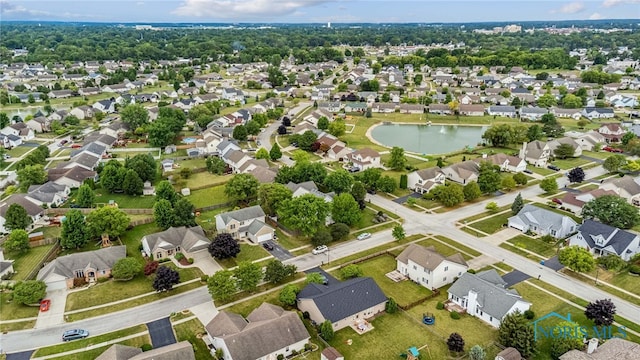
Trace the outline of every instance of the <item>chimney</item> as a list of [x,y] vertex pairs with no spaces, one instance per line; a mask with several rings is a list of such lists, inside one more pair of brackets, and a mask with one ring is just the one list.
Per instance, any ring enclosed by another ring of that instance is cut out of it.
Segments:
[[591,354],[595,351],[598,346],[599,342],[598,338],[593,338],[589,340],[587,348],[587,354]]

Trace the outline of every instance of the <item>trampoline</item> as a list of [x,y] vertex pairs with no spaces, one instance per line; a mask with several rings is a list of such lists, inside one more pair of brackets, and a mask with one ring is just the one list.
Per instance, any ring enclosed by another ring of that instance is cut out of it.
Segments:
[[435,322],[435,317],[433,314],[429,313],[424,313],[423,316],[423,323],[427,325],[433,325]]

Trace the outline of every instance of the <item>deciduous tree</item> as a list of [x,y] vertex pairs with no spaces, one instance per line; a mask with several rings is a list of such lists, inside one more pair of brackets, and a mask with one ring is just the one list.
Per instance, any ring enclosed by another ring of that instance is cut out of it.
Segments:
[[576,349],[582,349],[584,346],[583,338],[581,333],[579,333],[580,325],[574,322],[566,321],[562,321],[553,328],[553,335],[551,335],[551,346],[550,351],[552,359],[557,360],[564,354],[569,351]]
[[350,226],[356,224],[360,219],[362,214],[359,207],[358,202],[354,199],[352,195],[348,193],[343,193],[338,195],[334,196],[331,207],[332,208],[331,212],[333,220],[336,222],[343,223]]
[[169,227],[173,226],[174,222],[174,216],[175,216],[173,208],[170,202],[164,199],[160,199],[154,204],[153,209],[154,220],[159,227],[164,230],[168,229]]
[[61,240],[61,247],[65,249],[80,248],[84,246],[90,238],[86,226],[85,215],[78,210],[72,209],[65,214],[66,218],[62,223]]
[[363,271],[362,270],[358,265],[354,264],[351,264],[344,267],[340,270],[341,278],[346,280],[347,279],[359,277],[363,275]]
[[517,173],[513,175],[513,179],[515,180],[516,184],[521,185],[526,185],[528,181],[528,180],[527,176],[522,173]]
[[542,180],[539,186],[543,190],[547,193],[553,193],[557,191],[558,189],[558,184],[556,179],[551,177],[549,177]]
[[82,208],[91,208],[95,200],[95,194],[93,189],[87,184],[83,184],[79,187],[76,199],[76,204]]
[[313,236],[312,235],[311,241],[312,245],[316,246],[325,245],[329,244],[333,239],[332,235],[330,233],[327,229],[323,228],[319,228]]
[[502,189],[509,191],[515,188],[516,186],[516,182],[513,177],[514,176],[506,176],[502,178],[501,185]]
[[327,130],[329,127],[329,121],[327,117],[323,116],[319,118],[318,121],[317,125],[318,129],[323,130]]
[[447,341],[447,344],[449,351],[456,352],[460,352],[464,351],[464,347],[465,343],[464,340],[460,334],[453,332],[455,333],[451,333]]
[[288,265],[284,265],[281,261],[273,259],[269,262],[265,268],[264,281],[273,283],[274,284],[280,284],[286,279],[294,275],[297,271],[297,267],[292,264]]
[[394,227],[392,231],[392,235],[396,241],[400,241],[403,240],[406,236],[403,226],[400,224],[399,224],[395,226]]
[[252,199],[256,198],[259,185],[260,185],[257,179],[253,175],[249,174],[236,174],[225,186],[224,192],[228,197],[237,201],[242,201],[246,202]]
[[105,206],[89,213],[86,218],[88,233],[93,237],[98,237],[103,234],[107,234],[111,237],[118,237],[124,233],[129,225],[130,219],[126,213],[119,209],[114,207]]
[[380,190],[381,191],[388,193],[392,193],[397,189],[398,185],[396,181],[396,180],[389,176],[386,175],[379,178],[376,183],[376,188]]
[[287,306],[291,306],[295,305],[297,297],[297,293],[298,294],[300,290],[298,286],[294,284],[288,284],[283,288],[279,294],[279,300],[282,304]]
[[261,148],[256,152],[255,157],[257,159],[263,159],[267,160],[270,159],[270,155],[268,151],[264,148]]
[[174,221],[173,226],[176,227],[184,226],[191,227],[196,225],[195,216],[195,207],[188,199],[184,198],[179,198],[174,205]]
[[592,254],[587,250],[579,246],[569,246],[561,249],[558,253],[558,259],[560,263],[566,266],[572,270],[578,272],[589,272],[595,268],[595,260]]
[[224,174],[224,173],[226,169],[226,165],[224,161],[220,158],[216,156],[209,156],[206,161],[206,166],[208,171],[213,174],[220,175]]
[[340,169],[330,173],[325,177],[324,183],[326,187],[330,190],[338,194],[350,191],[351,188],[354,182],[353,176],[344,169]]
[[468,201],[472,201],[482,196],[482,193],[479,186],[476,181],[471,181],[463,187],[463,190],[464,200]]
[[20,205],[16,203],[12,203],[8,208],[5,214],[5,222],[4,226],[6,230],[26,229],[32,222],[32,218],[28,214],[26,210]]
[[479,167],[478,184],[482,193],[494,193],[499,189],[501,185],[502,179],[500,175],[500,171],[498,167],[487,161],[481,162]]
[[208,277],[207,284],[208,290],[214,300],[218,301],[225,302],[231,298],[237,291],[237,286],[236,281],[233,276],[233,272],[230,270],[219,270],[212,275]]
[[180,283],[180,277],[179,273],[175,270],[166,266],[159,266],[156,273],[152,286],[158,292],[162,292],[172,290],[173,286]]
[[143,105],[139,104],[130,104],[121,109],[119,113],[121,118],[124,123],[128,124],[131,129],[136,129],[142,127],[148,123],[149,115],[148,111]]
[[208,250],[212,257],[222,260],[222,259],[226,259],[231,257],[235,258],[240,251],[240,247],[238,242],[233,238],[231,234],[225,233],[219,233],[209,245]]
[[342,120],[336,120],[332,122],[331,122],[328,127],[328,132],[332,135],[338,137],[344,135],[346,131],[346,125],[344,121]]
[[574,149],[570,144],[560,144],[554,151],[554,155],[559,158],[561,159],[565,159],[569,157],[574,157],[575,150]]
[[600,299],[589,303],[586,307],[585,311],[585,315],[588,319],[593,320],[596,326],[608,326],[612,324],[615,319],[616,309],[615,305],[611,299]]
[[276,161],[280,159],[282,157],[282,153],[278,144],[276,143],[275,142],[269,152],[269,156],[272,161]]
[[25,230],[20,229],[16,229],[11,231],[11,232],[4,242],[3,247],[9,252],[21,253],[26,252],[30,249],[28,234]]
[[122,188],[125,194],[132,195],[141,195],[143,192],[144,184],[142,180],[138,175],[136,171],[132,169],[127,170],[123,181]]
[[582,216],[587,219],[594,219],[608,225],[624,229],[629,229],[640,223],[640,215],[637,208],[630,204],[624,199],[616,195],[605,195],[590,201],[583,206]]
[[259,264],[246,261],[242,261],[234,271],[234,276],[236,279],[238,287],[241,291],[254,292],[257,288],[257,286],[263,278],[263,274],[261,266]]
[[126,257],[120,259],[116,262],[112,268],[111,274],[115,280],[124,280],[122,281],[130,280],[140,273],[141,273],[143,269],[143,265],[137,258],[133,257]]
[[47,174],[45,170],[43,165],[39,164],[33,165],[28,165],[17,171],[17,179],[20,185],[21,192],[27,192],[28,188],[32,185],[40,184],[44,184],[47,180]]
[[331,341],[332,340],[334,336],[334,332],[332,324],[330,320],[326,320],[321,324],[320,329],[320,333],[323,339],[327,341]]
[[13,300],[19,303],[28,305],[31,304],[36,304],[45,297],[46,293],[46,285],[43,281],[37,280],[25,280],[17,283],[14,289],[13,294]]
[[322,199],[310,194],[306,194],[299,197],[283,201],[277,210],[278,217],[282,220],[285,226],[291,229],[300,231],[304,236],[309,236],[315,233],[319,227],[325,223],[326,216],[329,214],[330,206]]
[[620,154],[616,154],[609,156],[604,162],[602,167],[611,173],[617,172],[623,168],[627,163],[627,160],[625,156]]
[[407,163],[407,160],[404,153],[404,149],[400,147],[393,147],[390,154],[390,158],[386,165],[392,169],[396,171],[404,170]]
[[329,226],[329,231],[331,235],[332,239],[332,241],[336,241],[344,239],[349,234],[350,230],[349,226],[345,224],[341,223],[335,223]]
[[170,204],[174,204],[178,198],[178,195],[173,186],[168,180],[164,180],[157,184],[155,191],[156,195],[155,198],[156,202],[163,199],[167,200]]
[[568,175],[569,181],[573,183],[580,183],[584,180],[585,176],[585,174],[582,168],[581,167],[577,167],[570,170],[567,175]]
[[232,135],[235,140],[242,141],[246,141],[248,137],[248,133],[246,127],[243,125],[236,125],[233,130],[233,134]]

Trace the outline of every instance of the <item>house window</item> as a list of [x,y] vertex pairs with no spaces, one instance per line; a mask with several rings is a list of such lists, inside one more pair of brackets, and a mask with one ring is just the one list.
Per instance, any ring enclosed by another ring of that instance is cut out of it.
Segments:
[[448,267],[447,265],[444,269],[444,271],[448,271]]
[[443,281],[446,281],[447,277],[443,277]]
[[550,232],[552,236],[556,236],[557,232],[555,230],[551,230],[551,232]]
[[101,273],[103,275],[107,274],[106,273],[106,270],[102,270]]
[[417,270],[417,266],[415,265],[413,265],[414,270]]
[[228,227],[232,230],[235,229],[235,224],[232,224]]
[[490,316],[489,319],[490,322],[494,321],[493,320],[492,316]]
[[84,278],[85,276],[84,271],[82,270],[77,270],[75,273],[76,277],[79,278]]
[[156,257],[157,259],[162,258],[162,253],[160,252],[159,251],[156,255]]

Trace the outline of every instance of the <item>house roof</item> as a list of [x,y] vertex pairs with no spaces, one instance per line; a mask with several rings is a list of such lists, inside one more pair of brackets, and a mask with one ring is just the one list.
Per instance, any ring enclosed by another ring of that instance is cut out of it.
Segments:
[[416,173],[421,179],[426,180],[434,179],[436,177],[440,174],[443,174],[442,169],[436,166],[437,167],[434,167],[423,169],[416,171]]
[[228,212],[223,213],[215,216],[221,218],[225,225],[229,223],[232,219],[240,222],[254,219],[265,216],[263,209],[258,205],[254,206],[250,207]]
[[74,163],[90,168],[94,168],[98,163],[100,161],[100,157],[94,155],[90,153],[82,153],[72,158],[71,162]]
[[[592,220],[586,219],[578,230],[589,246],[589,248],[609,248],[614,250],[617,255],[622,255],[637,236],[636,234],[604,224]],[[595,237],[602,236],[605,241],[603,246],[600,246],[595,243]]]
[[44,202],[52,202],[56,194],[63,193],[67,187],[67,186],[48,181],[44,184],[40,185],[32,185],[29,187],[27,192],[29,197]]
[[475,162],[479,163],[483,161],[488,161],[495,165],[502,166],[507,161],[508,165],[516,167],[524,160],[516,156],[507,155],[503,153],[498,153],[493,155],[487,156],[486,158],[482,158],[482,157],[474,159]]
[[462,162],[453,164],[444,168],[443,171],[449,170],[457,173],[460,178],[465,179],[469,179],[470,177],[479,173],[479,164],[472,160],[468,160]]
[[154,253],[158,248],[167,249],[172,249],[179,246],[187,252],[191,252],[201,250],[207,248],[209,244],[209,239],[205,236],[204,231],[200,226],[190,227],[186,227],[172,227],[164,231],[144,236],[142,241],[147,243],[152,253]]
[[259,182],[263,184],[266,183],[271,183],[275,181],[275,178],[277,174],[277,172],[266,167],[258,166],[252,170],[248,172],[250,174],[254,176]]
[[338,350],[332,347],[327,347],[321,352],[322,356],[323,359],[332,360],[344,359],[343,355],[342,354],[338,352]]
[[610,181],[615,187],[620,188],[624,190],[628,193],[633,196],[639,194],[640,194],[640,186],[635,179],[631,176],[624,176],[621,178],[616,178]]
[[543,154],[545,147],[549,148],[548,147],[546,143],[538,140],[536,140],[531,142],[527,143],[526,148],[526,157],[535,158],[541,158],[539,157]]
[[36,216],[43,213],[44,209],[40,206],[36,204],[28,199],[26,194],[13,194],[4,200],[0,205],[0,216],[4,217],[10,205],[17,204],[23,207],[26,211],[28,215],[32,216]]
[[114,246],[97,250],[71,254],[59,257],[47,264],[38,272],[37,280],[45,280],[50,274],[56,274],[68,278],[75,278],[75,271],[90,267],[96,270],[110,270],[117,260],[126,257],[126,246],[121,246]]
[[600,189],[596,189],[591,191],[577,194],[575,193],[569,192],[562,198],[562,202],[570,204],[576,206],[581,207],[588,202],[599,197],[606,195],[618,195],[613,191]]
[[114,344],[94,360],[127,360],[136,355],[142,353],[142,350],[138,347],[127,346],[118,344]]
[[507,106],[493,105],[495,106],[490,106],[489,109],[490,112],[508,112],[515,113],[516,111],[515,106]]
[[58,180],[62,178],[66,178],[81,182],[88,178],[92,178],[96,176],[96,171],[87,170],[79,166],[74,166],[70,168],[64,168],[48,169],[48,177],[49,181],[54,181]]
[[195,360],[195,355],[193,347],[189,341],[183,341],[144,352],[143,352],[126,360]]
[[440,264],[446,260],[452,262],[465,266],[468,266],[466,262],[459,252],[448,257],[445,257],[436,251],[434,246],[426,247],[416,244],[411,244],[401,252],[395,259],[405,264],[410,260],[426,269],[435,270]]
[[452,294],[461,298],[468,296],[470,290],[477,293],[477,302],[482,311],[498,319],[502,319],[517,301],[524,301],[520,295],[514,290],[508,290],[504,288],[504,283],[496,271],[492,269],[475,274],[466,272],[462,274],[454,284],[449,288],[448,293]]
[[362,148],[364,149],[357,150],[349,154],[350,157],[354,157],[358,155],[359,155],[364,159],[368,158],[367,157],[371,158],[375,158],[380,157],[380,153],[370,148]]
[[560,356],[560,360],[608,360],[612,359],[621,360],[637,360],[640,352],[640,344],[635,343],[621,338],[611,338],[601,345],[591,354],[586,353],[578,350],[572,350]]
[[562,228],[562,225],[565,220],[569,221],[575,224],[575,221],[570,217],[545,209],[529,204],[525,204],[518,214],[508,219],[510,221],[515,218],[520,220],[523,223],[527,225],[535,225],[539,228],[550,229],[558,229]]
[[367,309],[380,304],[386,302],[387,298],[373,279],[369,277],[360,277],[344,281],[336,284],[324,285],[312,283],[306,286],[298,295],[298,299],[311,299],[315,304],[324,318],[329,320],[334,323]]
[[546,114],[549,112],[548,109],[544,108],[536,107],[522,107],[520,110],[521,114]]
[[98,156],[102,156],[105,152],[106,151],[106,147],[95,142],[89,142],[91,143],[87,143],[81,148],[76,150],[72,150],[70,155],[71,157],[72,158],[79,154],[86,152],[88,152],[94,154]]
[[508,347],[498,353],[495,359],[512,360],[521,360],[522,358],[520,352],[516,349],[512,347]]
[[221,338],[225,343],[229,351],[229,355],[235,360],[254,360],[309,338],[309,334],[297,313],[290,311],[285,311],[279,307],[268,303],[264,303],[249,314],[246,320],[237,314],[222,311],[206,325],[206,330],[212,337]]

